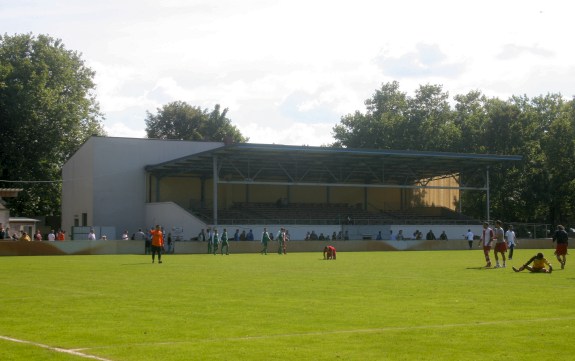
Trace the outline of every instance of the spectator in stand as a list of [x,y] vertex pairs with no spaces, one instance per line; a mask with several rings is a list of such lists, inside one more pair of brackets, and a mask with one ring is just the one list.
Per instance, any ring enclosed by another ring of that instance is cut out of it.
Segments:
[[56,239],[59,241],[64,241],[65,239],[65,231],[63,230],[59,230],[58,235],[57,233]]
[[335,231],[332,233],[331,240],[335,240],[337,239],[337,235]]
[[321,240],[325,240],[325,237],[323,233],[320,233],[318,240],[323,241]]
[[48,235],[48,241],[55,241],[56,237],[53,228]]
[[205,242],[206,240],[206,235],[204,231],[204,229],[201,229],[200,233],[198,235],[197,240],[201,242]]
[[448,241],[448,238],[445,231],[441,231],[443,232],[441,233],[439,239],[441,240]]
[[172,239],[172,235],[171,232],[168,232],[167,241],[168,248],[167,253],[169,254],[173,254],[174,252],[174,244]]
[[37,241],[42,241],[42,235],[40,231],[41,230],[37,230],[34,236],[34,240]]
[[96,236],[94,230],[92,229],[90,229],[88,236],[88,240],[96,240]]
[[236,229],[236,230],[234,234],[234,241],[240,241],[240,236],[239,229]]
[[134,238],[134,240],[144,241],[146,239],[146,235],[145,234],[142,230],[141,228],[135,233]]
[[394,232],[391,229],[390,231],[390,238],[388,238],[392,241],[396,241],[397,239],[396,235],[392,233]]
[[421,240],[422,238],[422,232],[421,232],[418,230],[416,230],[413,235],[415,240]]
[[129,240],[129,234],[127,230],[125,230],[122,235],[121,238],[123,240]]
[[3,226],[0,223],[0,240],[1,240],[5,239],[6,235],[6,232]]
[[305,239],[303,240],[307,241],[310,240],[310,233],[309,230],[306,234]]
[[426,236],[426,240],[436,240],[436,237],[432,230],[430,229]]
[[17,240],[21,241],[25,241],[30,242],[31,240],[31,239],[27,233],[26,232],[22,232],[21,237]]
[[242,241],[246,241],[247,237],[245,230],[243,230],[240,236],[240,240]]
[[400,229],[397,235],[397,240],[404,240],[404,237],[402,229],[401,231]]
[[376,240],[382,240],[383,238],[382,239],[382,235],[381,231],[379,231],[376,237]]
[[137,230],[139,231],[134,234],[134,240],[143,241],[144,241],[145,249],[145,254],[148,254],[148,246],[146,245],[147,243],[147,237],[145,233],[143,232],[141,228]]
[[310,235],[310,240],[318,240],[318,237],[314,230],[313,229]]
[[250,229],[247,235],[247,238],[245,238],[249,241],[253,241],[254,239],[254,235],[251,229]]

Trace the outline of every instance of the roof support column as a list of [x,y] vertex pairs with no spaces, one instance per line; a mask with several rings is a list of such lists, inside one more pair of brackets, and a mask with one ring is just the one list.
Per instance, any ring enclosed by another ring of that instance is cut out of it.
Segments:
[[155,202],[160,202],[160,181],[162,177],[160,176],[155,176],[155,181],[156,179],[155,186]]
[[487,167],[486,172],[486,210],[487,222],[490,223],[490,192],[489,173],[489,167]]
[[217,165],[218,163],[217,156],[214,155],[213,158],[213,214],[214,226],[218,225],[217,213],[218,215],[218,181],[219,183],[218,176],[218,169]]

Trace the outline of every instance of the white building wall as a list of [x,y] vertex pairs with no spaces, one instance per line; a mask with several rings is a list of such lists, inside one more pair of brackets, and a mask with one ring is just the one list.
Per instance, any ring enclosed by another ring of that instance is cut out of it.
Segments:
[[70,234],[75,219],[77,219],[79,225],[82,225],[82,214],[86,213],[88,217],[88,225],[93,224],[94,205],[93,200],[94,166],[93,162],[94,158],[94,142],[90,138],[65,164],[62,169],[62,179],[63,179],[61,200],[62,204],[62,229]]
[[149,203],[146,207],[146,224],[148,228],[152,227],[156,225],[160,225],[165,228],[165,233],[171,232],[176,228],[182,230],[182,240],[188,240],[197,237],[201,229],[205,228],[204,223],[186,210],[182,208],[178,205],[172,202],[158,202],[156,203]]
[[77,214],[81,218],[82,213],[88,213],[88,226],[115,226],[117,235],[108,237],[119,239],[123,230],[128,230],[130,234],[141,228],[149,227],[146,218],[146,176],[144,167],[220,147],[225,144],[218,142],[202,142],[130,138],[91,137],[63,167],[62,216],[63,229],[69,231],[74,224],[74,218]]

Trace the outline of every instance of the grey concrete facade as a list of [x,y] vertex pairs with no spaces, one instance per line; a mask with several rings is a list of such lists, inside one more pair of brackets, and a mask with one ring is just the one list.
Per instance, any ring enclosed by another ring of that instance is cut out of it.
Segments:
[[130,138],[92,137],[64,164],[62,171],[63,184],[62,189],[62,228],[68,232],[75,226],[114,226],[116,235],[108,235],[109,239],[119,239],[124,229],[133,232],[138,229],[149,227],[146,218],[146,188],[147,181],[144,166],[151,164],[156,164],[192,154],[223,146],[224,143]]

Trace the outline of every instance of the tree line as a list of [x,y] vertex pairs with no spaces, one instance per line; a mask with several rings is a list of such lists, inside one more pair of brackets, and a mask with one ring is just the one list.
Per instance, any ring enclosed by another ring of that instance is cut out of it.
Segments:
[[[343,116],[340,122],[333,128],[334,146],[341,147],[452,152],[509,155],[521,155],[524,159],[516,164],[506,164],[494,167],[490,173],[490,212],[493,217],[515,222],[532,222],[558,224],[571,224],[575,219],[575,170],[573,166],[575,159],[575,100],[566,101],[560,94],[549,94],[531,98],[524,96],[513,96],[506,100],[488,97],[476,90],[451,98],[441,85],[420,85],[412,97],[400,90],[399,82],[384,83],[365,103],[366,110]],[[463,213],[478,218],[483,217],[486,201],[485,192],[463,192],[462,197]],[[465,183],[485,184],[483,179],[464,179]]]

